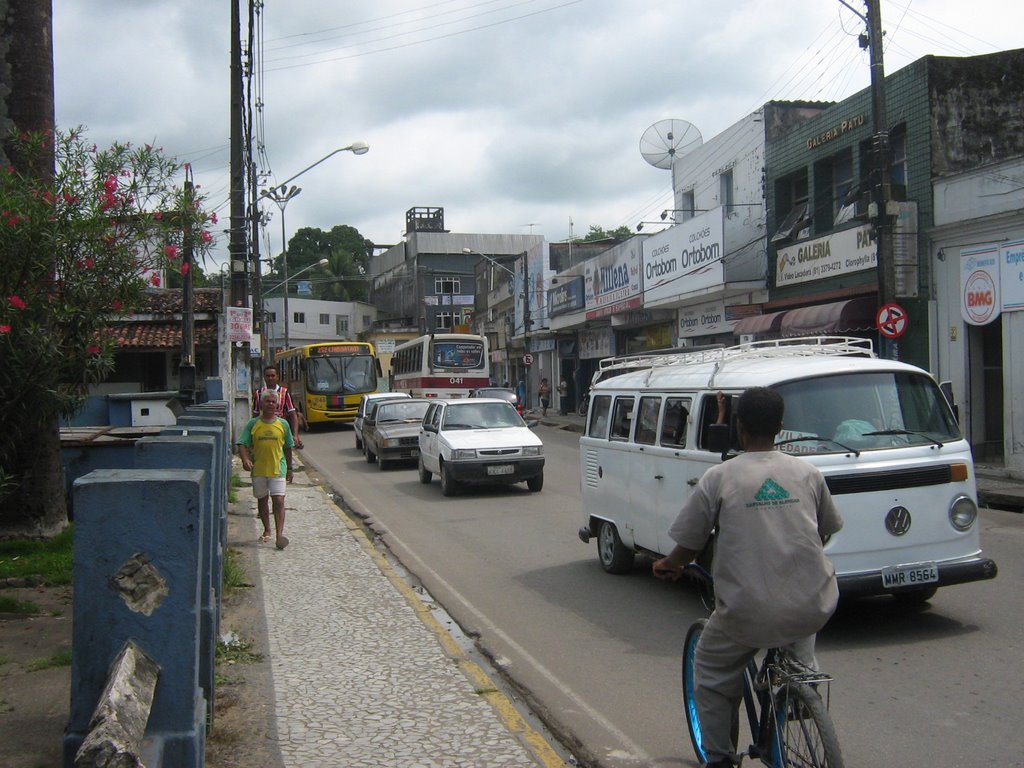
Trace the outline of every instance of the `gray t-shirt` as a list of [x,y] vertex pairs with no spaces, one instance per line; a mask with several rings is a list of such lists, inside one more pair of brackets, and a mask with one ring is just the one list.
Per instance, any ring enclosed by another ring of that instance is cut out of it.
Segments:
[[826,623],[836,607],[838,594],[834,568],[824,553],[821,538],[841,530],[842,521],[820,471],[805,460],[777,451],[757,451],[742,454],[705,472],[668,532],[673,541],[690,550],[701,550],[717,522],[718,530],[713,568],[717,613],[723,630],[737,642],[757,649],[785,645],[815,633]]

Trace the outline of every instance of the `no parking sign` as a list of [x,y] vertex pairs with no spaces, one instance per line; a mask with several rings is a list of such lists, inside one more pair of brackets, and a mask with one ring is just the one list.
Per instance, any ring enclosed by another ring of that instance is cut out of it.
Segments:
[[906,311],[896,303],[889,303],[880,308],[876,317],[876,326],[880,334],[886,338],[893,339],[901,337],[907,329],[908,320]]

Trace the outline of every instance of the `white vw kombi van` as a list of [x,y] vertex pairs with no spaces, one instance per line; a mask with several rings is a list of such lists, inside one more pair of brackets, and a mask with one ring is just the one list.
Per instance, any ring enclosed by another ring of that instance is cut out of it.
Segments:
[[659,557],[673,550],[667,531],[702,472],[726,458],[723,450],[711,450],[708,439],[718,415],[716,395],[721,390],[732,400],[750,386],[767,386],[781,394],[785,403],[783,430],[777,439],[778,449],[799,455],[820,468],[844,520],[844,528],[826,544],[843,596],[889,594],[906,601],[926,601],[942,586],[995,577],[997,564],[981,555],[976,490],[970,447],[961,434],[949,402],[930,374],[910,364],[876,358],[869,340],[840,337],[816,337],[768,341],[694,352],[606,361],[593,390],[580,452],[584,520],[578,536],[585,542],[596,537],[600,564],[611,574],[630,570],[637,552]]

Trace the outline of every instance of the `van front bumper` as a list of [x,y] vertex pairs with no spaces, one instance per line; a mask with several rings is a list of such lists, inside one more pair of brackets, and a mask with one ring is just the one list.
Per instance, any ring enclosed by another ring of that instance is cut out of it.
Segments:
[[892,594],[917,590],[922,588],[941,587],[982,580],[989,580],[995,578],[998,572],[997,564],[989,558],[975,558],[969,560],[937,564],[938,581],[914,587],[888,588],[883,586],[882,577],[879,571],[836,576],[841,597],[853,597]]

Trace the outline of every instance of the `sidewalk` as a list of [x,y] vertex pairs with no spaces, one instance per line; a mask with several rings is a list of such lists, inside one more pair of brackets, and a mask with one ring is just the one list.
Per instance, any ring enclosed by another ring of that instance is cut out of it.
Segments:
[[[560,766],[566,765],[552,747],[523,719],[486,671],[467,657],[412,588],[407,585],[360,528],[333,503],[323,488],[311,485],[306,472],[299,471],[286,494],[286,532],[292,543],[282,552],[270,544],[259,545],[256,559],[261,579],[276,720],[276,741],[285,768],[344,767],[390,768]],[[250,495],[252,542],[262,531]]]

